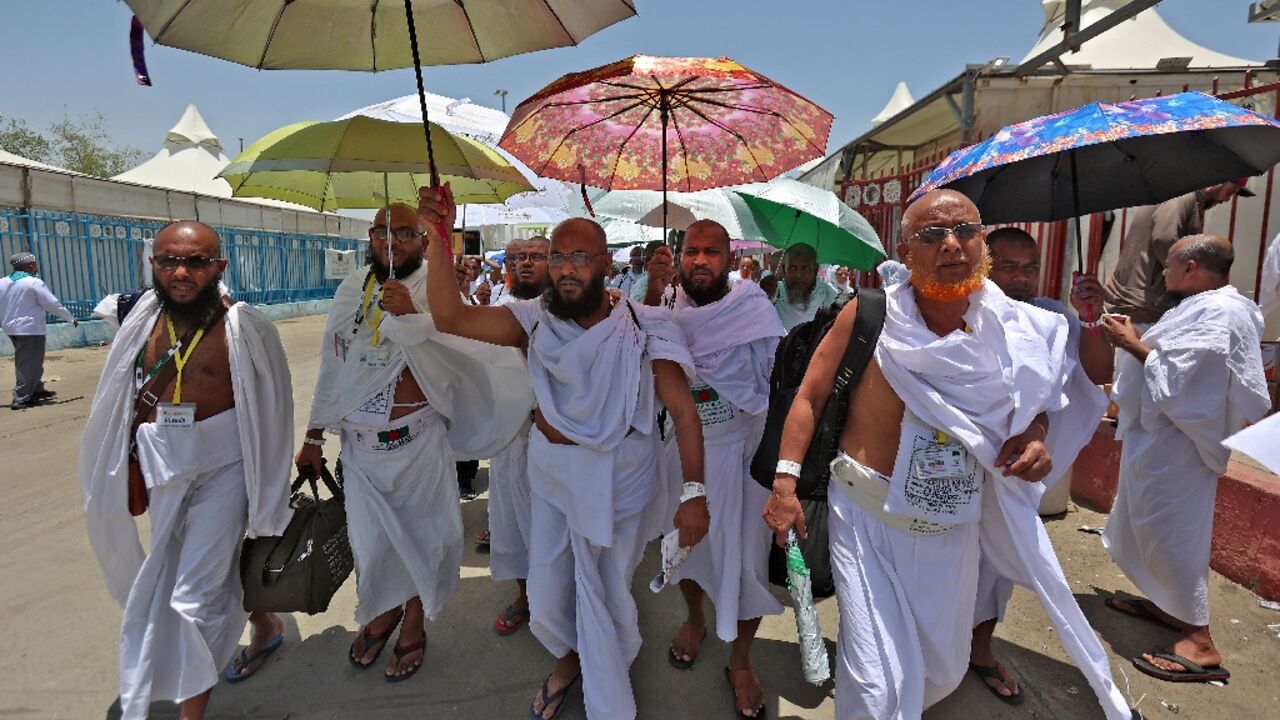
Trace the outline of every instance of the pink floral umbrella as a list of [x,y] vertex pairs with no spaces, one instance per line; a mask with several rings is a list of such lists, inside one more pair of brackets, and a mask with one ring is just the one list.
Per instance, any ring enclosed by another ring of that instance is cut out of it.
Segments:
[[538,175],[611,190],[630,189],[693,191],[753,182],[765,182],[824,153],[833,118],[831,114],[805,98],[728,58],[668,58],[638,55],[591,70],[566,75],[518,105],[499,145],[522,161]]

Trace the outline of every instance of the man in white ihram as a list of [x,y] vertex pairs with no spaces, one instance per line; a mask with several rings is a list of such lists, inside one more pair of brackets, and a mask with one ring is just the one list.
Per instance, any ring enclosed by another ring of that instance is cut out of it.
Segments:
[[[1076,407],[1065,394],[1067,323],[1062,316],[1010,300],[985,277],[989,264],[978,210],[965,196],[946,190],[926,193],[905,210],[898,252],[911,270],[911,280],[886,291],[886,318],[872,361],[854,388],[829,488],[831,559],[841,617],[836,672],[837,718],[913,719],[957,688],[968,667],[980,556],[999,574],[1035,590],[1068,654],[1082,670],[1109,720],[1129,719],[1132,713],[1111,678],[1106,653],[1078,607],[1036,511],[1043,488],[1038,481],[1054,479],[1054,456],[1066,467],[1096,429],[1098,407]],[[792,526],[805,535],[803,513],[795,495],[796,478],[853,330],[857,299],[845,307],[815,353],[786,421],[780,451],[780,462],[764,517],[782,541]]]
[[[455,457],[490,457],[512,440],[531,404],[529,383],[517,353],[441,334],[421,305],[426,296],[427,271],[423,264],[423,233],[417,213],[407,205],[394,204],[378,213],[370,230],[370,271],[346,278],[336,291],[321,341],[321,361],[306,438],[295,459],[301,473],[318,473],[326,429],[340,434],[348,530],[355,562],[357,603],[356,620],[363,626],[348,652],[349,662],[360,669],[371,667],[403,620],[385,676],[390,683],[409,679],[422,665],[426,643],[425,620],[434,619],[457,588],[463,542]],[[443,283],[461,300],[452,264]]]
[[[681,670],[692,668],[707,632],[703,600],[709,595],[716,609],[716,635],[733,645],[726,674],[734,691],[736,712],[745,717],[756,717],[763,711],[764,701],[760,681],[751,665],[750,648],[763,616],[781,614],[783,607],[770,592],[768,580],[768,528],[758,515],[769,493],[750,477],[750,465],[763,432],[775,349],[784,332],[770,301],[755,282],[730,285],[727,272],[731,256],[729,235],[721,225],[708,219],[691,223],[682,242],[679,263],[679,283],[669,304],[688,342],[697,373],[688,384],[702,424],[711,526],[707,539],[696,547],[676,574],[687,606],[687,618],[672,641],[668,661]],[[663,296],[675,274],[669,249],[659,248],[648,266],[649,284],[647,302]],[[661,445],[659,475],[663,488],[673,495],[681,486],[680,460],[674,436]],[[668,506],[662,516],[668,526],[672,512]]]
[[[111,594],[124,607],[120,649],[121,717],[145,718],[154,699],[180,701],[182,720],[202,719],[213,686],[234,652],[246,622],[237,559],[246,530],[251,537],[283,534],[291,515],[288,503],[293,417],[290,371],[277,330],[263,314],[242,302],[225,310],[218,282],[225,267],[215,230],[200,223],[182,220],[157,232],[152,263],[156,286],[139,300],[114,339],[91,409],[80,453],[80,478],[85,497],[89,536]],[[284,624],[273,613],[254,614],[253,642],[226,673],[233,680],[247,678],[279,643]],[[129,507],[149,502],[151,551],[144,555]],[[155,401],[132,441],[136,397],[140,390]],[[131,463],[140,470],[146,487],[129,483]]]
[[[680,446],[686,488],[675,519],[682,547],[694,547],[706,533],[709,521],[705,496],[701,427],[686,379],[694,370],[682,333],[667,310],[640,306],[604,291],[610,258],[603,229],[591,220],[569,219],[554,228],[548,262],[552,288],[540,298],[495,307],[465,306],[455,294],[442,290],[449,277],[446,245],[431,229],[429,304],[441,330],[501,345],[527,346],[528,366],[538,406],[529,440],[528,467],[533,506],[528,587],[532,632],[558,660],[530,705],[531,716],[548,720],[561,714],[568,691],[582,674],[587,715],[596,720],[627,720],[637,715],[628,671],[641,646],[637,612],[629,585],[647,539],[643,525],[657,485],[653,435],[658,399],[672,416]],[[419,211],[429,228],[451,226],[455,209],[447,186],[440,190],[421,189]]]
[[1139,338],[1129,317],[1104,315],[1104,330],[1122,354],[1112,395],[1120,410],[1117,437],[1123,443],[1118,491],[1102,538],[1113,559],[1147,599],[1108,599],[1109,608],[1176,630],[1178,637],[1168,647],[1132,659],[1136,667],[1147,675],[1174,682],[1227,680],[1230,676],[1209,633],[1208,578],[1216,489],[1231,453],[1221,442],[1247,424],[1259,421],[1271,407],[1259,352],[1263,322],[1258,306],[1227,283],[1234,257],[1231,244],[1219,236],[1195,235],[1179,239],[1168,252],[1163,273],[1171,308]]

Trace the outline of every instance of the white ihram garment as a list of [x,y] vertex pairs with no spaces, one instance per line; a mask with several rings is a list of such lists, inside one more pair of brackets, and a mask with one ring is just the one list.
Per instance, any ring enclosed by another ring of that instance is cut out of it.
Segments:
[[638,306],[624,298],[603,321],[585,330],[575,322],[560,319],[546,311],[538,299],[506,304],[529,336],[528,365],[539,409],[548,423],[578,445],[551,444],[535,427],[530,436],[528,464],[533,507],[528,587],[532,632],[556,658],[576,649],[581,658],[584,698],[589,718],[623,720],[635,717],[636,709],[628,671],[640,646],[638,619],[629,584],[644,545],[643,520],[657,484],[653,434],[656,407],[652,360],[677,361],[690,376],[694,370],[682,334],[668,310]]
[[[350,276],[338,287],[325,328],[320,367],[309,426],[340,430],[349,531],[357,572],[356,621],[362,624],[418,595],[428,618],[433,619],[456,590],[461,557],[462,529],[454,458],[488,457],[510,442],[520,427],[520,406],[527,412],[532,396],[519,352],[439,333],[427,312],[382,316],[377,333],[367,324],[354,321],[363,301],[366,276]],[[398,379],[407,367],[431,405],[393,420],[391,402]],[[414,298],[425,298],[425,265],[403,281]]]
[[784,330],[788,332],[797,325],[812,320],[819,309],[829,306],[837,299],[838,293],[836,289],[827,283],[819,279],[815,279],[815,285],[807,299],[803,303],[793,304],[788,297],[788,291],[785,282],[779,282],[776,298],[773,303]]
[[86,426],[80,457],[80,474],[90,540],[112,597],[125,609],[121,632],[121,701],[124,718],[144,717],[152,699],[182,700],[211,689],[234,649],[244,625],[237,557],[246,530],[251,537],[282,534],[289,521],[288,482],[292,467],[292,400],[289,367],[276,328],[257,310],[239,303],[224,317],[235,408],[199,422],[191,430],[159,429],[147,423],[138,430],[138,453],[150,496],[151,552],[144,555],[134,519],[127,511],[127,459],[135,389],[134,360],[148,339],[160,312],[154,294],[145,295],[124,322],[108,355]]
[[529,573],[529,556],[532,504],[529,482],[528,457],[530,420],[511,443],[492,458],[489,473],[488,519],[490,532],[490,570],[494,581],[526,579]]
[[1189,296],[1168,312],[1141,337],[1152,350],[1143,364],[1126,353],[1118,369],[1112,394],[1120,410],[1117,438],[1123,442],[1119,487],[1102,539],[1114,560],[1141,592],[1161,609],[1185,623],[1208,626],[1208,572],[1216,490],[1219,476],[1225,471],[1231,451],[1221,444],[1226,437],[1264,416],[1270,405],[1262,369],[1259,342],[1263,322],[1257,306],[1230,286]]
[[[979,522],[959,524],[937,536],[923,537],[887,526],[872,513],[832,493],[831,544],[841,615],[837,684],[837,718],[918,718],[925,708],[950,693],[963,676],[967,664],[980,553],[1000,575],[1035,590],[1066,650],[1086,676],[1109,720],[1128,720],[1131,711],[1110,677],[1107,656],[1076,603],[1036,512],[1041,485],[1003,476],[993,463],[1004,441],[1024,431],[1040,412],[1053,413],[1046,445],[1055,456],[1073,457],[1091,436],[1096,422],[1092,409],[1072,406],[1064,389],[1070,362],[1065,353],[1067,325],[1062,317],[1008,299],[990,281],[971,298],[965,318],[969,331],[938,337],[922,322],[910,283],[887,290],[887,319],[876,350],[876,362],[911,415],[962,445],[981,473]],[[891,483],[904,482],[909,469],[896,466]],[[1048,481],[1056,480],[1065,470],[1056,466]]]
[[[708,594],[716,608],[716,634],[727,642],[737,638],[737,622],[781,613],[783,608],[768,588],[768,558],[770,531],[760,515],[770,493],[750,477],[750,464],[763,432],[774,353],[783,329],[765,293],[754,283],[738,283],[719,301],[698,307],[681,290],[675,294],[675,318],[687,339],[697,374],[689,383],[703,428],[704,471],[711,525],[707,536],[692,551],[675,578],[695,581]],[[659,461],[661,528],[671,530],[683,482],[676,434],[669,428],[661,445]]]

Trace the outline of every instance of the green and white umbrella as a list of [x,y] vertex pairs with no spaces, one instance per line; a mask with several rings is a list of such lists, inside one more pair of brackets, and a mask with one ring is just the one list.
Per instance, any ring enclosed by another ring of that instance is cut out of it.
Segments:
[[735,187],[735,191],[746,203],[763,233],[765,242],[780,248],[802,243],[816,249],[818,262],[869,270],[886,257],[880,237],[864,217],[844,203],[833,192],[786,178],[779,178],[767,183]]

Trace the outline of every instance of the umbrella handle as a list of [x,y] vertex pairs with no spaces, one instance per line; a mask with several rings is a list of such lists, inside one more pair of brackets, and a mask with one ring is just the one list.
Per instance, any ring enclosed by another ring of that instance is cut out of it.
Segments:
[[427,150],[431,184],[433,188],[440,186],[439,177],[434,159],[433,147],[424,88],[416,29],[412,9],[412,0],[404,0],[408,32],[409,36],[422,117]]

